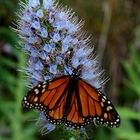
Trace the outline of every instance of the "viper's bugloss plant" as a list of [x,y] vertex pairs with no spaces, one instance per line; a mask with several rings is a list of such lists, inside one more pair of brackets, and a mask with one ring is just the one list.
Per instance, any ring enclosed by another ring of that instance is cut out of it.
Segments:
[[[84,79],[94,87],[97,89],[102,89],[105,82],[103,75],[103,71],[99,70],[99,65],[93,51],[94,48],[91,44],[91,37],[87,32],[82,31],[83,21],[79,20],[77,16],[75,16],[73,10],[67,7],[64,7],[53,0],[30,0],[25,3],[20,1],[20,9],[18,13],[19,19],[17,23],[17,29],[13,29],[18,32],[20,39],[20,45],[27,56],[27,67],[23,68],[23,72],[25,72],[27,76],[26,81],[27,79],[27,85],[31,88],[35,86],[40,82],[41,82],[61,76],[66,75],[71,75],[74,69],[80,71],[80,78]],[[45,115],[42,111],[39,116],[39,122],[42,127],[41,131],[44,133],[54,130],[56,126],[47,121]]]

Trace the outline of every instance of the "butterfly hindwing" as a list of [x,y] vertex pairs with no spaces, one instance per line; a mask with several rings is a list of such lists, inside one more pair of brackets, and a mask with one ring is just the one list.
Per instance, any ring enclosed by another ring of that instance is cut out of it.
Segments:
[[83,118],[80,114],[78,108],[78,104],[77,99],[75,93],[76,95],[75,91],[73,91],[72,96],[72,98],[69,110],[66,116],[65,121],[66,122],[68,122],[67,126],[73,126],[77,128],[82,127],[80,126],[84,126],[84,123]]

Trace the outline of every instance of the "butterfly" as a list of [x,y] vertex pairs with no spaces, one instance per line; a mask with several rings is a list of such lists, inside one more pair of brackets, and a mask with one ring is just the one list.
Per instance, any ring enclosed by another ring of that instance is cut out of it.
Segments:
[[64,123],[67,127],[80,128],[85,126],[93,122],[95,124],[105,124],[110,127],[114,126],[119,127],[120,123],[120,118],[115,108],[109,99],[100,91],[82,79],[77,72],[72,72],[74,73],[70,75],[66,75],[43,82],[40,83],[28,92],[27,97],[26,95],[23,99],[23,103],[24,107],[37,109],[45,114],[47,120],[54,124],[59,124]]

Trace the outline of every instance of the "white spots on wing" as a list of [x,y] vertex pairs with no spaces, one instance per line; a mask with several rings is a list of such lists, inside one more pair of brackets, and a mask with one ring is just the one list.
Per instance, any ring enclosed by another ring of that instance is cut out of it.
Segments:
[[46,84],[42,86],[44,90],[46,88]]
[[38,97],[35,97],[34,100],[34,102],[37,102],[38,101]]
[[44,81],[46,82],[43,82],[43,86],[44,85],[48,82]]
[[34,90],[35,94],[39,94],[39,90],[37,88],[35,89]]
[[102,97],[106,100],[107,99],[106,96],[104,96]]
[[109,104],[112,102],[108,101],[108,105]]
[[113,108],[110,106],[109,106],[105,109],[108,111],[109,111]]
[[44,93],[45,91],[45,89],[41,89],[43,90],[40,92]]
[[117,119],[116,122],[119,122],[120,120],[121,119]]
[[108,117],[107,113],[104,113],[104,118],[107,119]]
[[103,97],[101,100],[102,102],[106,102],[106,101]]
[[39,83],[37,87],[41,87],[41,85]]
[[104,108],[104,103],[103,102],[100,103],[102,108],[103,106]]

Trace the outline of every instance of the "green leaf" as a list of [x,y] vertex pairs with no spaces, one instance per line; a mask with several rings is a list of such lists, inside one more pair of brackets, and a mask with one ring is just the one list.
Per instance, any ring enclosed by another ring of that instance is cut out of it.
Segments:
[[16,84],[16,78],[9,72],[11,71],[9,71],[5,68],[4,67],[0,69],[0,77],[3,82],[6,82],[7,85],[12,85]]
[[132,111],[134,110],[124,107],[119,108],[117,109],[120,115],[123,119],[135,119],[140,120],[140,112]]
[[140,57],[138,53],[137,53],[135,48],[131,47],[130,48],[131,56],[131,60],[134,64],[135,67],[136,65],[136,69],[139,74],[140,71]]
[[0,63],[1,67],[3,65],[5,65],[12,68],[16,68],[17,67],[17,63],[13,61],[8,58],[4,58],[0,57],[0,61],[1,59]]
[[17,43],[17,39],[18,41],[17,37],[16,33],[15,33],[9,29],[5,27],[0,27],[0,40],[2,40],[9,43],[13,46],[15,46]]

